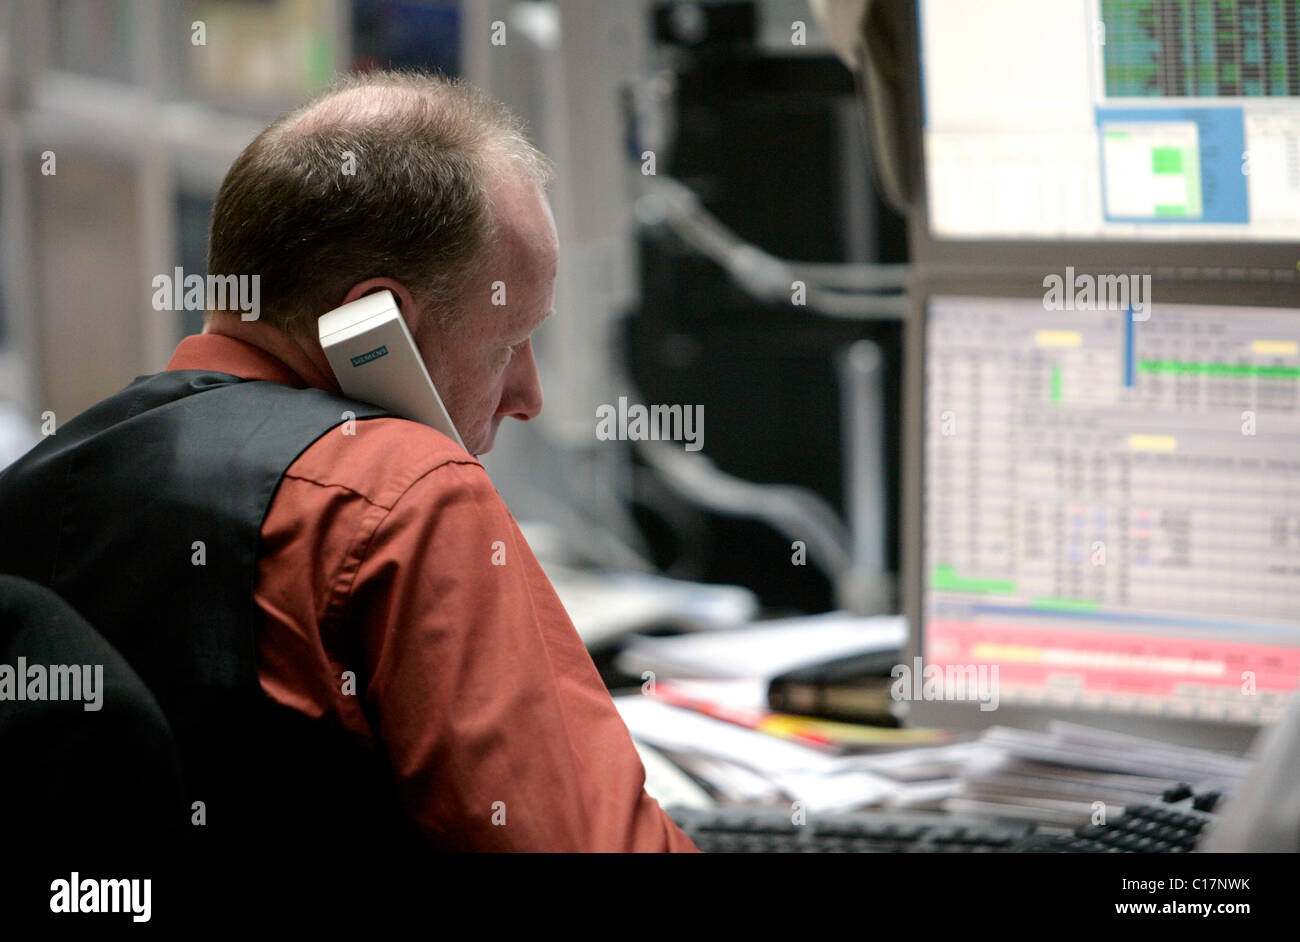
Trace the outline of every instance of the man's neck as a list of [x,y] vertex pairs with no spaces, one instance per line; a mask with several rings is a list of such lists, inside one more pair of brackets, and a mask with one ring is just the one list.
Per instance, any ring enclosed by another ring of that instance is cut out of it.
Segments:
[[310,386],[338,393],[340,388],[318,342],[304,335],[290,335],[261,322],[246,322],[228,317],[217,317],[209,320],[202,333],[232,337],[255,346],[280,360]]

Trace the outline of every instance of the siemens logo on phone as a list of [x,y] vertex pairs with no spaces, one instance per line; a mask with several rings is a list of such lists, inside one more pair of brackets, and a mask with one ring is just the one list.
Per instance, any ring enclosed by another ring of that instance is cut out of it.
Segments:
[[358,367],[372,361],[382,357],[388,355],[389,351],[385,344],[373,350],[351,358],[350,362],[354,367]]

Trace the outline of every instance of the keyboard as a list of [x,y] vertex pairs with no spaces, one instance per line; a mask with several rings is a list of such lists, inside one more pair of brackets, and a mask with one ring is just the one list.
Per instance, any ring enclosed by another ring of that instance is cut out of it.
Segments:
[[1213,811],[1221,797],[1217,791],[1194,793],[1190,786],[1182,785],[1166,790],[1159,804],[1129,806],[1104,825],[1085,824],[1071,833],[1038,829],[1034,824],[952,816],[934,812],[868,811],[807,816],[806,823],[796,825],[790,812],[730,806],[703,809],[674,806],[666,810],[703,852],[780,853],[1183,853],[1193,850],[1215,817]]
[[808,815],[805,824],[795,824],[789,812],[753,809],[734,806],[698,809],[675,806],[667,811],[702,852],[779,853],[944,853],[1009,852],[1025,840],[1032,831],[1032,825],[994,824],[976,819],[962,819],[936,813],[853,812],[828,815]]
[[1215,790],[1195,795],[1189,786],[1182,785],[1164,792],[1162,804],[1127,806],[1119,816],[1103,825],[1084,825],[1067,835],[1035,834],[1020,848],[1021,852],[1044,853],[1185,853],[1194,850],[1210,824],[1216,820],[1213,811],[1222,796]]

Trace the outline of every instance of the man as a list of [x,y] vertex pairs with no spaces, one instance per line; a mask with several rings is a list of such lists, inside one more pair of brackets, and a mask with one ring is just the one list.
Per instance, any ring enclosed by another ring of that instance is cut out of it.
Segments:
[[[644,771],[625,727],[557,597],[475,456],[489,451],[502,418],[530,419],[543,407],[530,336],[550,313],[558,255],[555,225],[543,194],[551,171],[508,110],[462,83],[412,74],[372,73],[347,78],[260,133],[231,166],[213,207],[208,275],[260,278],[260,318],[210,308],[203,334],[182,341],[164,374],[144,379],[65,426],[0,478],[0,514],[10,514],[22,553],[0,551],[0,568],[46,582],[121,649],[167,710],[186,758],[190,825],[234,835],[263,832],[293,814],[295,835],[320,830],[344,843],[411,825],[425,845],[448,850],[695,850],[644,788]],[[316,318],[340,305],[385,288],[393,293],[467,451],[437,431],[343,399],[317,339]]]

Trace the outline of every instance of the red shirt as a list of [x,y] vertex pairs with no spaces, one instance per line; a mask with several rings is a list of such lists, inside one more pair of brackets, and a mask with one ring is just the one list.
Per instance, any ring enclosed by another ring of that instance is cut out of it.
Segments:
[[[329,717],[354,736],[386,754],[408,814],[441,849],[509,851],[695,851],[693,844],[644,790],[644,770],[632,740],[574,627],[482,465],[441,433],[415,422],[388,417],[341,425],[315,442],[289,466],[262,525],[255,599],[259,611],[259,682],[270,698],[314,718]],[[196,335],[181,342],[166,369],[204,369],[304,388],[307,384],[281,360],[245,342],[219,335]]]

